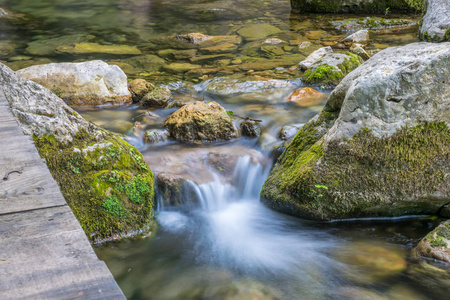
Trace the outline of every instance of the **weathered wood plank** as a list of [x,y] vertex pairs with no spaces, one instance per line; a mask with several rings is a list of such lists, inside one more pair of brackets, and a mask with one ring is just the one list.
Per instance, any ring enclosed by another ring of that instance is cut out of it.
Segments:
[[[104,263],[98,259],[81,227],[68,206],[45,163],[40,157],[31,138],[22,133],[0,89],[0,299],[124,299],[125,297]],[[10,174],[7,180],[2,179],[7,172],[15,170],[23,172]]]

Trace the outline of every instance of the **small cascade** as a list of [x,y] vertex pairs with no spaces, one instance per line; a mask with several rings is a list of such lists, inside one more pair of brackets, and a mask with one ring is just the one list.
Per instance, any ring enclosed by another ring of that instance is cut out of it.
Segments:
[[267,177],[270,170],[269,166],[263,164],[259,162],[253,162],[251,156],[244,156],[239,158],[236,165],[231,183],[223,183],[218,175],[213,173],[213,181],[207,183],[197,184],[189,180],[190,187],[193,191],[203,211],[216,211],[224,208],[230,203],[246,200],[259,201],[259,193],[265,180]]

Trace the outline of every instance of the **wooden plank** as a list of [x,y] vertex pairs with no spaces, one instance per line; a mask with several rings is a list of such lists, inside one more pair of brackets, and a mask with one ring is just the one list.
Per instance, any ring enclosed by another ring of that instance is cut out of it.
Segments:
[[[126,299],[105,264],[98,259],[81,227],[68,206],[46,165],[39,155],[31,137],[24,135],[7,104],[0,89],[0,250],[0,299]],[[20,170],[22,173],[11,173],[6,181],[2,179],[6,172]]]

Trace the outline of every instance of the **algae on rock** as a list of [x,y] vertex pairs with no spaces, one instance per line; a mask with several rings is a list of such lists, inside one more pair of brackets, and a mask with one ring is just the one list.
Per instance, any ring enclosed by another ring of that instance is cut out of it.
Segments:
[[154,189],[153,185],[154,177],[139,151],[118,136],[86,121],[52,92],[36,83],[20,77],[6,66],[0,64],[0,72],[1,86],[12,110],[24,133],[32,136],[40,155],[46,160],[48,167],[59,186],[67,202],[91,241],[100,241],[113,236],[125,235],[145,229],[152,224],[152,217]]

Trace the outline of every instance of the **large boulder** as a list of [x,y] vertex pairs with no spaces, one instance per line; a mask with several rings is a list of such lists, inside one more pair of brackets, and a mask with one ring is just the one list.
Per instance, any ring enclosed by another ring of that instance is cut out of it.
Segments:
[[291,7],[302,11],[302,12],[335,13],[385,13],[387,8],[389,11],[404,12],[412,12],[419,11],[423,8],[422,0],[291,0]]
[[91,105],[114,104],[121,104],[131,102],[131,95],[128,89],[127,82],[127,76],[118,66],[110,65],[102,61],[96,60],[87,62],[75,63],[53,63],[33,66],[23,69],[17,71],[17,74],[25,78],[36,82],[52,91],[70,105]]
[[207,103],[200,101],[196,101],[196,102],[188,104],[171,114],[164,124],[168,129],[171,137],[179,140],[190,141],[202,141],[229,140],[237,136],[237,131],[230,116],[228,115],[226,110],[215,101]]
[[427,43],[415,43],[402,47],[389,48],[378,53],[347,76],[330,95],[324,110],[301,129],[274,167],[261,192],[262,199],[270,207],[296,216],[324,220],[360,217],[393,216],[437,213],[444,204],[450,202],[450,165],[450,86],[449,82],[450,68],[450,43],[433,44]]
[[24,133],[33,137],[36,146],[42,158],[46,160],[49,169],[60,187],[62,193],[89,238],[95,241],[99,241],[113,235],[122,235],[146,228],[152,222],[153,192],[153,175],[139,151],[116,135],[98,127],[83,118],[49,90],[36,83],[21,77],[4,65],[0,63],[0,86],[8,101],[12,111]]
[[425,41],[434,42],[450,41],[450,1],[446,0],[424,0],[426,11],[421,24],[419,34],[420,38]]
[[443,222],[420,241],[417,247],[413,249],[413,253],[417,256],[419,255],[433,258],[445,261],[450,264],[450,220],[446,220],[448,221]]

